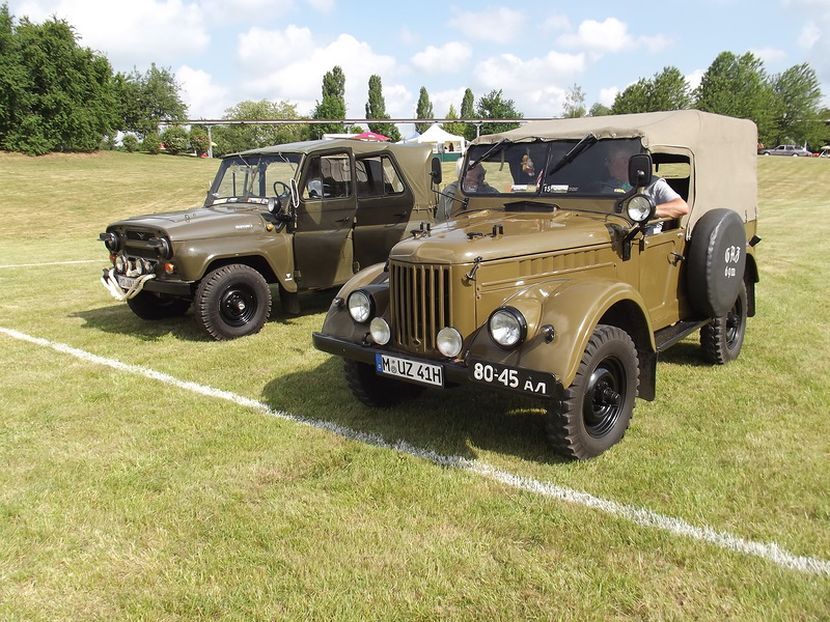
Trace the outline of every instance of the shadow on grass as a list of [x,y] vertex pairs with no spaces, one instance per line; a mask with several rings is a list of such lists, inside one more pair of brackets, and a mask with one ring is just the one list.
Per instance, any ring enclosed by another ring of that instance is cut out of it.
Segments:
[[698,367],[710,367],[711,365],[704,357],[703,352],[699,344],[689,341],[685,341],[675,345],[664,352],[660,354],[658,366],[662,363],[668,363]]
[[448,389],[427,389],[416,398],[390,408],[370,408],[358,402],[346,385],[340,359],[333,356],[312,371],[285,375],[268,383],[263,390],[263,400],[275,409],[281,409],[293,414],[332,423],[361,432],[377,434],[391,443],[402,439],[416,447],[432,450],[442,454],[475,459],[481,449],[511,455],[533,462],[550,464],[564,462],[550,451],[545,438],[543,405],[539,401],[469,385]]
[[[192,306],[184,316],[160,320],[142,320],[132,313],[126,303],[122,303],[71,313],[70,317],[82,319],[85,323],[82,328],[90,328],[104,332],[119,334],[128,334],[144,341],[153,342],[167,335],[171,335],[179,339],[190,341],[213,341],[210,337],[195,324]],[[303,315],[319,313],[327,309],[337,291],[330,289],[324,291],[304,293],[300,295],[300,303]],[[285,312],[280,302],[277,288],[272,288],[273,299],[271,314],[268,321],[290,324],[295,316]]]

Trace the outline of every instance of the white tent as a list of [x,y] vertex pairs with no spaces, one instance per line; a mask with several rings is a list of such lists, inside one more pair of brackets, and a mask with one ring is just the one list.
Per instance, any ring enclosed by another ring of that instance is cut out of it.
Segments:
[[442,153],[451,152],[462,153],[466,150],[467,142],[463,136],[459,136],[448,133],[435,122],[422,134],[416,138],[414,142],[432,144],[434,153]]

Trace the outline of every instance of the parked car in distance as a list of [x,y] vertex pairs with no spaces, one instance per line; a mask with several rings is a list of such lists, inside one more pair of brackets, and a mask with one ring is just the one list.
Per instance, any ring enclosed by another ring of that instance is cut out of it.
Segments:
[[830,158],[830,146],[823,146],[817,155],[817,157],[824,158]]
[[758,154],[767,156],[771,155],[797,157],[810,157],[814,154],[804,147],[797,146],[797,145],[786,144],[784,145],[779,145],[773,148],[768,148],[762,149]]
[[[688,110],[530,122],[516,130],[479,137],[469,147],[462,170],[461,198],[448,223],[415,233],[393,247],[387,260],[363,270],[342,286],[313,342],[318,349],[344,358],[344,377],[355,398],[370,406],[392,406],[426,388],[441,390],[463,383],[535,397],[546,410],[547,435],[554,451],[571,459],[595,457],[622,439],[632,416],[636,397],[655,400],[657,360],[664,351],[693,333],[699,333],[702,359],[717,365],[735,360],[741,351],[748,317],[755,315],[757,182],[756,127],[751,121]],[[681,218],[655,218],[656,204],[645,191],[657,174],[687,202],[691,211]]]
[[432,225],[437,201],[433,186],[441,182],[441,169],[429,146],[392,144],[343,139],[299,142],[243,152],[224,157],[202,208],[133,217],[109,225],[99,237],[109,251],[110,267],[103,269],[102,284],[142,319],[155,320],[184,314],[193,303],[196,323],[217,341],[259,332],[270,313],[272,298],[269,285],[278,285],[282,306],[290,313],[299,313],[298,292],[340,286],[363,267],[385,260],[390,249],[414,228]]

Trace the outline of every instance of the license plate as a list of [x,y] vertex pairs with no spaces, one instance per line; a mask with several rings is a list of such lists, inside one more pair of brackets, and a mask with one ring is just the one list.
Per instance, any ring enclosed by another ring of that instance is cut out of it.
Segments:
[[125,289],[129,289],[133,286],[135,282],[134,278],[127,277],[120,275],[115,275],[117,282],[119,286]]
[[444,387],[443,367],[438,365],[376,353],[375,358],[375,367],[378,374],[408,379],[417,383],[440,387]]
[[555,383],[553,375],[549,373],[533,371],[480,361],[474,361],[469,362],[469,379],[473,381],[505,388],[544,397],[548,397],[553,394]]

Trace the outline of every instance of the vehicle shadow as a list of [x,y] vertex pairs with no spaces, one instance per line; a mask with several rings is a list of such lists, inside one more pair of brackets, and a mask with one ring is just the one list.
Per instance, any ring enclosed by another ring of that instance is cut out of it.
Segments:
[[685,341],[677,344],[665,351],[661,353],[659,359],[661,363],[668,363],[700,367],[707,367],[712,365],[704,358],[703,352],[699,344],[689,341]]
[[[116,303],[96,308],[72,313],[68,317],[81,319],[86,323],[81,327],[93,329],[108,333],[128,334],[144,341],[153,342],[169,334],[183,340],[213,342],[211,338],[197,326],[194,320],[192,306],[183,316],[160,320],[141,320],[129,308],[126,303]],[[309,315],[326,311],[337,291],[335,290],[300,293],[301,315]],[[280,301],[277,289],[272,288],[273,299],[271,312],[268,322],[289,323],[298,315],[286,313]]]
[[378,435],[391,444],[404,441],[416,447],[446,455],[474,459],[484,450],[511,455],[533,462],[549,464],[565,462],[549,450],[545,436],[543,405],[537,400],[465,384],[448,390],[427,389],[414,399],[389,408],[373,408],[365,406],[353,396],[345,381],[340,358],[332,357],[312,371],[284,375],[267,384],[262,391],[262,399],[273,408],[311,419],[333,424],[363,433]]

